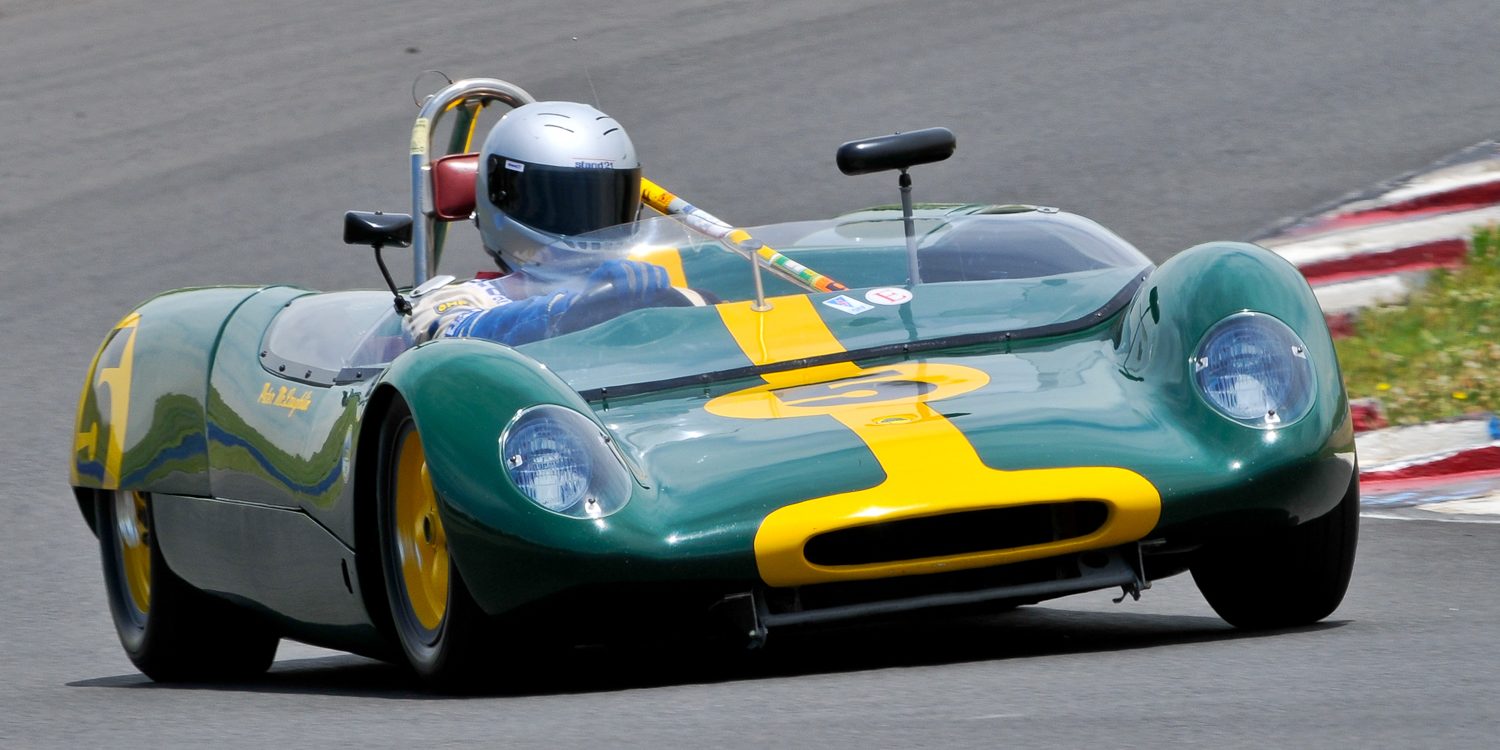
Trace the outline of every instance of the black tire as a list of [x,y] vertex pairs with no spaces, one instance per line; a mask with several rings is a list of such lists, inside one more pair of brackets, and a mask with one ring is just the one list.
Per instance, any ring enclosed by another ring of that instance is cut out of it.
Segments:
[[1347,590],[1357,546],[1359,519],[1359,491],[1357,471],[1340,503],[1326,515],[1294,527],[1278,529],[1256,536],[1226,540],[1206,546],[1190,569],[1196,584],[1215,612],[1235,627],[1246,629],[1268,629],[1308,625],[1327,617],[1339,606]]
[[[441,690],[470,689],[483,674],[493,655],[492,641],[497,635],[489,631],[488,619],[469,595],[458,570],[447,553],[446,536],[438,511],[435,493],[425,471],[425,454],[408,406],[397,397],[383,419],[379,449],[381,457],[377,486],[378,537],[385,591],[397,640],[410,668],[429,686]],[[404,566],[403,560],[411,559],[414,565]]]
[[241,680],[261,674],[272,664],[280,638],[257,617],[227,601],[205,594],[185,582],[167,567],[155,537],[149,494],[126,491],[104,491],[96,493],[95,516],[108,599],[116,630],[126,654],[140,671],[157,682]]

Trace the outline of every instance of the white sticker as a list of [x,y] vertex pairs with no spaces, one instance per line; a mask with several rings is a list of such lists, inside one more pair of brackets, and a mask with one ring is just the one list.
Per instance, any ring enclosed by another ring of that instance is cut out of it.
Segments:
[[510,160],[506,160],[505,165],[506,169],[517,172],[524,172],[526,166],[522,163]]
[[883,305],[900,305],[910,301],[914,295],[908,290],[900,288],[887,287],[872,289],[866,293],[865,299],[872,303]]
[[429,139],[430,121],[426,118],[418,118],[414,124],[410,144],[410,155],[423,155],[427,154],[429,147]]
[[875,308],[848,296],[844,295],[839,295],[822,301],[823,304],[852,315],[856,315]]

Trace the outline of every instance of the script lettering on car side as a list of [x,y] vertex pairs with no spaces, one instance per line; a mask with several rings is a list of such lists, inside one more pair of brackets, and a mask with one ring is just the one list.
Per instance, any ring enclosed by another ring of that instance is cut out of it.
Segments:
[[274,389],[268,381],[264,386],[257,399],[258,404],[287,409],[287,416],[291,416],[300,411],[304,412],[309,410],[312,400],[312,389],[306,389],[302,394],[298,395],[295,389],[284,386]]

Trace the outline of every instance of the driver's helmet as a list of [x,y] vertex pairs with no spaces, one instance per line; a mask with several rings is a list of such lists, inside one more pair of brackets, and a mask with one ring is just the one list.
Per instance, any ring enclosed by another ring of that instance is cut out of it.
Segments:
[[635,220],[640,206],[641,169],[633,143],[622,127],[611,117],[586,104],[570,102],[535,102],[510,110],[492,128],[482,147],[476,190],[476,218],[485,247],[503,268],[513,271],[538,262],[541,250],[566,238]]

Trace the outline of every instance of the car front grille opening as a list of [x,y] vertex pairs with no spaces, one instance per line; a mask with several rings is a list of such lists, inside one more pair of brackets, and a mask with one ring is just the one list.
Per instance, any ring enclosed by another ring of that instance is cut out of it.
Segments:
[[886,522],[833,531],[813,537],[804,546],[804,557],[812,564],[824,566],[850,566],[959,555],[1030,546],[1085,536],[1099,530],[1108,519],[1108,504],[1095,500],[1080,500],[952,513]]

